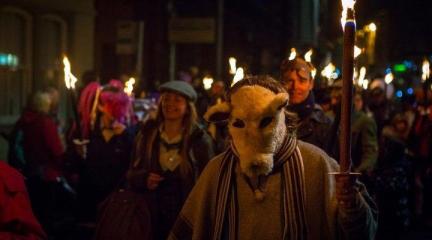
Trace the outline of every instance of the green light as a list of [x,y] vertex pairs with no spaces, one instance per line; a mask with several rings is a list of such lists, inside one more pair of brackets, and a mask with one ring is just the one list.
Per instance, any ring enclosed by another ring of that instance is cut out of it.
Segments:
[[407,68],[404,64],[395,64],[393,68],[394,71],[397,72],[406,72]]

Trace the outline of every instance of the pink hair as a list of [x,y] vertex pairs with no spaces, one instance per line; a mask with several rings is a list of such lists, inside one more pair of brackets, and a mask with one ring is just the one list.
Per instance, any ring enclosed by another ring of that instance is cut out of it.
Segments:
[[107,109],[114,118],[118,121],[124,123],[126,122],[129,112],[131,101],[130,102],[130,97],[125,93],[122,90],[118,92],[107,90],[109,91],[102,91],[100,97],[100,103],[107,107]]
[[123,84],[121,81],[112,79],[107,85],[102,87],[99,83],[95,82],[90,83],[82,90],[79,101],[78,109],[81,119],[81,138],[88,139],[96,117],[96,107],[100,104],[105,105],[112,116],[118,121],[125,123],[131,110],[131,99],[123,90]]
[[91,114],[97,91],[99,90],[101,86],[98,82],[91,82],[82,90],[79,101],[78,107],[78,111],[81,119],[80,118],[81,124],[81,137],[85,139],[88,139],[91,127],[91,121],[92,119]]

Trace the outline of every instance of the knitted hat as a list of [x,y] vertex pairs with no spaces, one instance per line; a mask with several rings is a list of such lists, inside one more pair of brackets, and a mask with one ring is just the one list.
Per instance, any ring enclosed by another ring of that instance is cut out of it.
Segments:
[[181,81],[175,80],[177,81],[170,81],[163,84],[159,87],[159,91],[162,93],[163,92],[169,91],[177,93],[185,97],[189,100],[195,102],[197,98],[197,94],[193,87],[188,83]]

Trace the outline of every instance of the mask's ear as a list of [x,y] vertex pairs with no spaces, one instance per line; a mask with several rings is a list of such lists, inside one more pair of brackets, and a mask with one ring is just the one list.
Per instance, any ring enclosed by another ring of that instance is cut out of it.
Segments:
[[272,112],[275,112],[280,110],[288,105],[289,96],[288,93],[278,93],[272,101],[269,107],[271,108]]
[[204,119],[209,122],[219,122],[228,120],[229,116],[231,112],[231,108],[229,104],[227,102],[223,102],[218,104],[217,104],[210,107],[204,115]]

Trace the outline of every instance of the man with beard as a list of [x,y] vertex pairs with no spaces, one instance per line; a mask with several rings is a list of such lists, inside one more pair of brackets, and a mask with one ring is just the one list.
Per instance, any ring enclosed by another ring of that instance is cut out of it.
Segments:
[[290,117],[285,111],[288,100],[288,94],[281,85],[268,76],[248,77],[235,84],[229,91],[226,102],[211,107],[204,117],[209,121],[227,121],[230,136],[232,140],[230,146],[226,151],[209,162],[185,203],[168,239],[374,239],[377,225],[376,207],[360,182],[351,182],[350,178],[341,177],[336,179],[328,173],[339,171],[339,167],[335,160],[329,157],[320,149],[312,145],[296,139]]

